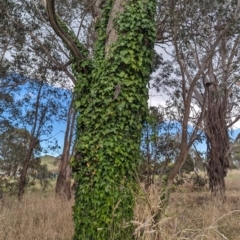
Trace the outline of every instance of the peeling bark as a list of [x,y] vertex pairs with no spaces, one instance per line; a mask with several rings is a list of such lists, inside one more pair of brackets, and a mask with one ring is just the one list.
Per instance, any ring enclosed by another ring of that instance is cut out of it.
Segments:
[[114,27],[114,20],[117,16],[118,14],[123,12],[124,11],[124,7],[123,6],[126,1],[127,0],[116,0],[114,3],[111,13],[109,17],[109,19],[106,31],[107,37],[107,39],[105,45],[105,53],[107,58],[109,50],[109,49],[112,44],[117,41],[118,38],[116,30]]
[[226,153],[227,153],[230,147],[229,144],[229,138],[227,130],[226,118],[227,110],[227,91],[220,88],[215,82],[208,87],[208,108],[206,114],[206,125],[207,127],[206,132],[208,144],[208,158],[207,171],[209,178],[209,187],[212,193],[216,195],[218,193],[223,196],[225,192],[225,178],[227,174],[227,170],[229,167],[229,159]]

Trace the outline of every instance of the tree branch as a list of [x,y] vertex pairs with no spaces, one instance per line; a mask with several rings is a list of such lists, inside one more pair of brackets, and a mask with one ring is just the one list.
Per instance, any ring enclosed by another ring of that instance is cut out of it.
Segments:
[[51,25],[56,34],[61,38],[73,55],[77,60],[84,60],[85,58],[83,54],[80,51],[77,45],[72,38],[62,27],[59,23],[59,21],[61,21],[59,17],[57,17],[55,12],[54,5],[54,0],[48,0],[46,3],[46,9],[49,19]]

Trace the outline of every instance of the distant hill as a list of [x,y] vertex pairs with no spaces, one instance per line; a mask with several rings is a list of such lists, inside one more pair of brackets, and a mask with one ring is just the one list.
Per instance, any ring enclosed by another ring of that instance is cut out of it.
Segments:
[[52,172],[53,173],[58,173],[59,163],[59,159],[55,157],[48,155],[47,155],[40,157],[41,159],[41,163],[42,165],[46,164],[47,165],[48,171]]

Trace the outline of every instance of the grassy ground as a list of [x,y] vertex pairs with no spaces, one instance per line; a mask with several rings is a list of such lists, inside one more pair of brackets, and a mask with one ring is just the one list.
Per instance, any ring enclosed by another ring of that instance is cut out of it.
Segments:
[[21,203],[18,202],[17,199],[8,197],[0,206],[0,240],[5,240],[70,240],[73,233],[73,228],[71,208],[73,202],[68,202],[56,199],[52,193],[44,195],[43,193],[36,192],[34,193],[27,193]]
[[[143,195],[136,197],[135,219],[132,221],[135,226],[135,235],[136,239],[155,240],[187,240],[209,240],[240,240],[240,171],[230,171],[226,180],[227,190],[226,194],[227,198],[224,204],[220,201],[212,198],[207,191],[200,192],[192,191],[191,186],[185,186],[171,194],[170,201],[165,214],[158,223],[154,223],[153,218],[158,209],[159,203],[159,187],[155,185],[150,187],[147,191],[143,189]],[[73,204],[73,200],[69,202],[54,198],[54,189],[49,189],[49,191],[44,193],[39,191],[27,193],[20,204],[14,197],[6,197],[0,205],[0,240],[71,240],[73,233],[73,225],[71,208]]]
[[190,185],[186,185],[181,187],[174,192],[170,196],[169,204],[164,215],[160,221],[156,223],[153,220],[154,214],[158,211],[158,207],[160,202],[158,194],[160,191],[157,186],[152,186],[142,199],[137,199],[135,214],[136,218],[134,222],[136,226],[135,235],[137,239],[154,240],[178,240],[182,239],[197,240],[240,240],[240,170],[233,170],[235,171],[230,171],[226,180],[226,194],[227,198],[223,202],[218,199],[214,199],[208,191],[200,191],[202,192],[193,191]]

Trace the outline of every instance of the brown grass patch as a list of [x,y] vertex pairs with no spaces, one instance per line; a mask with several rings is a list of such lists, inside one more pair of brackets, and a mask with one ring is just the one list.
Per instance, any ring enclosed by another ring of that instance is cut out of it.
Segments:
[[135,232],[136,239],[153,240],[202,240],[240,240],[240,171],[233,171],[227,179],[227,188],[229,188],[226,194],[227,196],[224,203],[217,199],[212,198],[211,194],[207,191],[199,192],[191,192],[190,185],[188,190],[182,187],[170,196],[169,204],[162,219],[156,223],[153,220],[156,213],[159,209],[160,201],[159,194],[161,190],[158,186],[154,185],[150,187],[147,191],[143,189],[144,194],[137,199],[135,210],[135,220],[132,222],[136,225]]
[[23,200],[19,203],[17,199],[9,197],[5,198],[3,203],[0,204],[0,239],[5,240],[68,240],[72,239],[73,233],[73,227],[71,207],[74,202],[69,202],[65,201],[55,198],[54,193],[46,195],[39,193],[29,193],[24,196]]
[[[220,201],[216,199],[212,199],[210,193],[206,191],[200,192],[192,192],[189,186],[181,187],[171,194],[168,206],[165,213],[160,221],[155,223],[153,219],[159,208],[160,199],[159,194],[161,190],[159,186],[153,185],[146,191],[143,187],[142,194],[136,198],[135,217],[133,221],[135,227],[135,239],[155,240],[240,240],[240,171],[230,171],[226,180],[227,190],[226,194],[227,198],[224,204]],[[73,235],[72,206],[74,201],[63,201],[54,197],[53,189],[48,193],[44,193],[39,191],[27,193],[20,204],[14,197],[6,197],[3,203],[0,203],[0,240],[71,240]]]

